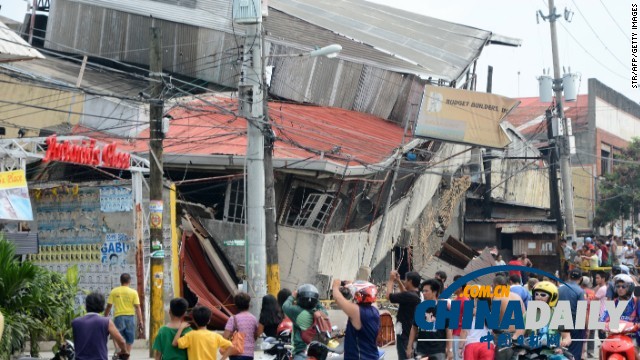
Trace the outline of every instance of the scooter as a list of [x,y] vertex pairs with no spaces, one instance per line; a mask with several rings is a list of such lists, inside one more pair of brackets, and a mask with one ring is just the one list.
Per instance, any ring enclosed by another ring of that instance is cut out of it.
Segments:
[[[333,326],[330,338],[326,345],[320,342],[314,341],[309,344],[307,350],[307,354],[308,360],[325,360],[329,357],[329,360],[338,360],[343,358],[344,348],[344,343],[337,340],[343,338],[346,334],[339,332],[337,326]],[[379,348],[378,349],[378,360],[384,360],[385,356],[385,351]]]
[[602,344],[600,358],[602,360],[636,360],[636,349],[632,337],[627,334],[634,334],[638,329],[638,325],[631,322],[620,320],[618,328],[614,329],[610,328],[607,322],[605,326],[605,331],[609,333],[609,334]]
[[[69,340],[67,340],[61,344],[58,350],[54,355],[54,357],[50,360],[75,360],[75,350],[73,342]],[[40,358],[35,358],[28,356],[20,357],[19,356],[18,360],[35,360]]]
[[291,344],[292,324],[291,320],[285,318],[277,329],[277,337],[267,337],[261,342],[260,348],[264,351],[264,355],[259,359],[264,360],[289,360],[292,356],[291,352],[293,348]]
[[339,355],[343,354],[344,350],[343,346],[339,346],[335,348],[331,348],[323,343],[315,341],[313,341],[308,345],[307,352],[307,356],[308,360],[326,360],[329,354],[334,354]]

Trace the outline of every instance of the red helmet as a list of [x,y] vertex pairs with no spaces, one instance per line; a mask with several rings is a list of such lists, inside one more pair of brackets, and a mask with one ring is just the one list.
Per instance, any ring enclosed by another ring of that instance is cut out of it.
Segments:
[[358,280],[347,286],[351,293],[356,303],[361,304],[370,304],[375,302],[377,293],[377,287],[373,284],[369,282],[365,281]]
[[276,334],[279,336],[287,336],[291,335],[293,327],[292,321],[287,317],[285,317],[278,326],[277,329]]

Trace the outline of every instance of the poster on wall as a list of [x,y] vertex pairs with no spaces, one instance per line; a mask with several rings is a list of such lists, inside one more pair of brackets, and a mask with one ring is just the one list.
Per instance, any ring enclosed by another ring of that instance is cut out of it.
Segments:
[[110,266],[119,265],[127,265],[127,256],[130,246],[128,242],[128,236],[123,233],[107,233],[105,236],[105,241],[101,249],[102,256],[101,261],[104,264],[109,264]]
[[0,207],[0,219],[33,221],[33,214],[24,169],[5,172],[0,172],[0,201],[2,205]]
[[133,208],[132,190],[124,187],[109,186],[109,187],[100,187],[100,210],[103,212],[120,212],[131,211]]

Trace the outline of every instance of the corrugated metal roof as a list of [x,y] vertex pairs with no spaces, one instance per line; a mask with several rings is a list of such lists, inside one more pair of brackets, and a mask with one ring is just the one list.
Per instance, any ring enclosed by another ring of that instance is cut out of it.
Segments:
[[[69,1],[102,7],[139,15],[167,20],[212,29],[228,31],[232,31],[231,15],[232,5],[232,1],[228,0],[197,0],[194,7],[178,5],[178,0],[159,1],[151,0],[67,0]],[[52,8],[56,6],[57,0],[51,3]]]
[[[10,71],[31,77],[37,80],[43,80],[50,83],[75,88],[75,84],[80,72],[81,64],[57,58],[50,57],[45,59],[40,59],[4,64],[0,65],[1,67]],[[148,81],[134,80],[129,76],[123,75],[114,71],[107,71],[100,67],[88,64],[85,69],[81,86],[97,92],[119,96],[136,97],[138,93],[148,87]],[[2,43],[0,40],[0,47]]]
[[[518,98],[521,102],[519,106],[512,111],[505,119],[514,126],[519,132],[528,137],[528,135],[538,134],[545,139],[547,138],[545,119],[545,111],[552,104],[540,102],[539,97],[531,97],[527,98]],[[589,109],[588,102],[588,94],[577,95],[577,100],[572,102],[564,101],[563,103],[565,112],[565,116],[572,119],[572,124],[573,132],[577,133],[588,129],[588,113]]]
[[6,62],[40,58],[45,58],[42,54],[33,48],[17,34],[2,22],[0,22],[0,62]]
[[[211,325],[218,329],[222,329],[228,320],[231,306],[228,306],[232,295],[223,285],[216,273],[213,272],[207,261],[203,250],[200,246],[195,234],[190,235],[192,236],[183,237],[182,257],[184,266],[184,274],[185,282],[189,289],[197,296],[199,304],[207,307],[212,310]],[[213,293],[212,288],[218,291],[226,292],[225,298],[216,297]]]
[[[489,267],[495,266],[495,261],[491,253],[492,248],[485,247],[482,251],[479,256],[472,259],[469,263],[464,269],[463,273],[467,274],[477,270]],[[491,285],[494,277],[494,273],[489,275],[485,275],[478,278],[474,279],[473,283],[483,285]]]
[[[479,55],[485,44],[491,41],[491,32],[441,20],[362,0],[316,0],[312,2],[301,0],[270,0],[270,6],[276,9],[342,35],[346,37],[365,44],[415,65],[424,77],[433,76],[451,81],[459,78]],[[519,46],[520,40],[510,39],[510,44]],[[501,37],[499,43],[505,43],[509,38]]]
[[[459,78],[479,55],[485,45],[490,43],[520,46],[520,40],[494,34],[489,31],[483,30],[360,0],[322,0],[311,2],[300,0],[271,0],[269,4],[273,11],[265,23],[269,41],[296,47],[323,45],[320,41],[333,40],[344,47],[339,57],[360,63],[373,63],[385,69],[415,74],[425,78],[430,77],[451,81]],[[233,26],[231,19],[231,0],[198,0],[193,7],[178,5],[178,0],[169,0],[162,2],[147,0],[66,0],[190,25],[231,33],[244,34],[244,26]],[[302,23],[296,26],[288,21],[269,21],[272,16],[281,17],[278,12],[300,19],[311,25],[305,27]]]
[[[325,163],[354,166],[368,166],[382,163],[390,159],[402,140],[403,129],[396,124],[368,114],[337,108],[270,102],[269,113],[277,139],[274,150],[274,161],[281,160],[294,164],[303,165],[317,161]],[[173,118],[170,123],[170,129],[164,141],[164,152],[167,162],[189,155],[221,156],[232,164],[241,165],[246,152],[246,121],[242,118],[235,116],[237,112],[237,100],[225,98],[208,98],[209,104],[196,101],[174,108],[168,112]],[[130,143],[120,139],[120,147],[124,150],[147,153],[148,147],[149,130],[145,129],[136,136],[137,141]],[[97,138],[105,138],[99,133],[91,133],[85,128],[78,127],[73,131]],[[228,156],[241,158],[233,161]]]

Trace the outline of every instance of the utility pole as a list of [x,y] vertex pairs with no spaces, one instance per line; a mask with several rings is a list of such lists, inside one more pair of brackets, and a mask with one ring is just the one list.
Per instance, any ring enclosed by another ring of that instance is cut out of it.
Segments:
[[[493,156],[486,153],[492,150],[486,150],[485,154],[483,157],[483,164],[485,180],[486,189],[483,196],[483,216],[488,219],[492,217],[492,205],[491,201],[492,183],[492,164]],[[492,93],[492,87],[493,67],[488,65],[487,86],[486,93]]]
[[553,89],[555,93],[557,121],[562,122],[563,132],[558,134],[557,140],[560,154],[560,169],[563,188],[564,211],[565,225],[566,226],[565,237],[568,240],[575,240],[576,236],[574,220],[573,195],[572,174],[570,163],[570,146],[568,130],[570,128],[564,114],[562,94],[563,89],[562,80],[560,73],[559,54],[557,37],[556,20],[562,16],[557,14],[553,0],[549,0],[549,16],[543,16],[544,20],[549,20],[552,47],[553,65],[554,70]]
[[[247,120],[247,142],[246,159],[247,169],[246,254],[248,286],[247,291],[251,297],[251,312],[258,318],[261,308],[262,298],[266,293],[268,280],[271,293],[276,294],[279,290],[279,268],[277,254],[277,244],[274,183],[272,160],[272,132],[266,115],[268,111],[267,102],[264,92],[266,85],[263,57],[262,11],[265,15],[268,4],[268,0],[234,0],[233,5],[233,21],[237,24],[246,25],[246,33],[242,53],[242,65],[238,89],[239,109],[240,115]],[[334,44],[307,53],[291,55],[287,54],[273,56],[320,56],[335,57],[341,49],[341,45]],[[269,138],[265,146],[265,136]],[[267,264],[270,268],[267,276]],[[267,259],[267,248],[270,252]]]
[[558,184],[558,158],[557,145],[553,133],[553,125],[552,127],[553,116],[552,112],[549,108],[545,114],[546,118],[547,132],[549,143],[549,154],[548,158],[549,170],[550,207],[551,209],[551,218],[556,220],[557,230],[560,232],[564,230],[564,222],[561,213]]
[[33,46],[33,37],[36,19],[36,15],[37,7],[38,5],[37,0],[33,0],[32,5],[32,12],[30,18],[30,22],[28,38],[28,43]]
[[162,249],[163,237],[162,215],[163,211],[163,165],[162,161],[163,151],[163,100],[161,99],[163,87],[162,69],[161,32],[159,28],[151,27],[150,57],[150,77],[153,78],[150,105],[150,152],[149,156],[150,178],[149,210],[150,246],[151,269],[149,278],[150,296],[150,318],[149,351],[150,358],[154,356],[153,344],[158,331],[164,323],[163,290],[163,283],[164,273],[163,264],[164,258]]
[[264,147],[263,127],[264,123],[264,100],[262,84],[263,80],[262,71],[262,43],[261,18],[259,15],[256,23],[247,24],[239,86],[239,107],[241,116],[247,120],[247,148],[246,152],[247,170],[247,214],[246,252],[248,287],[247,291],[251,297],[251,312],[258,318],[261,308],[262,298],[266,293],[266,233],[265,210],[265,184]]
[[275,140],[270,123],[268,103],[268,86],[266,76],[266,64],[264,52],[266,48],[264,34],[261,35],[262,44],[262,75],[263,97],[263,110],[265,122],[263,131],[264,137],[264,159],[265,181],[265,228],[267,272],[267,289],[270,295],[276,296],[280,290],[280,281],[278,251],[277,240],[277,221],[275,191],[275,182],[273,166],[273,153]]

